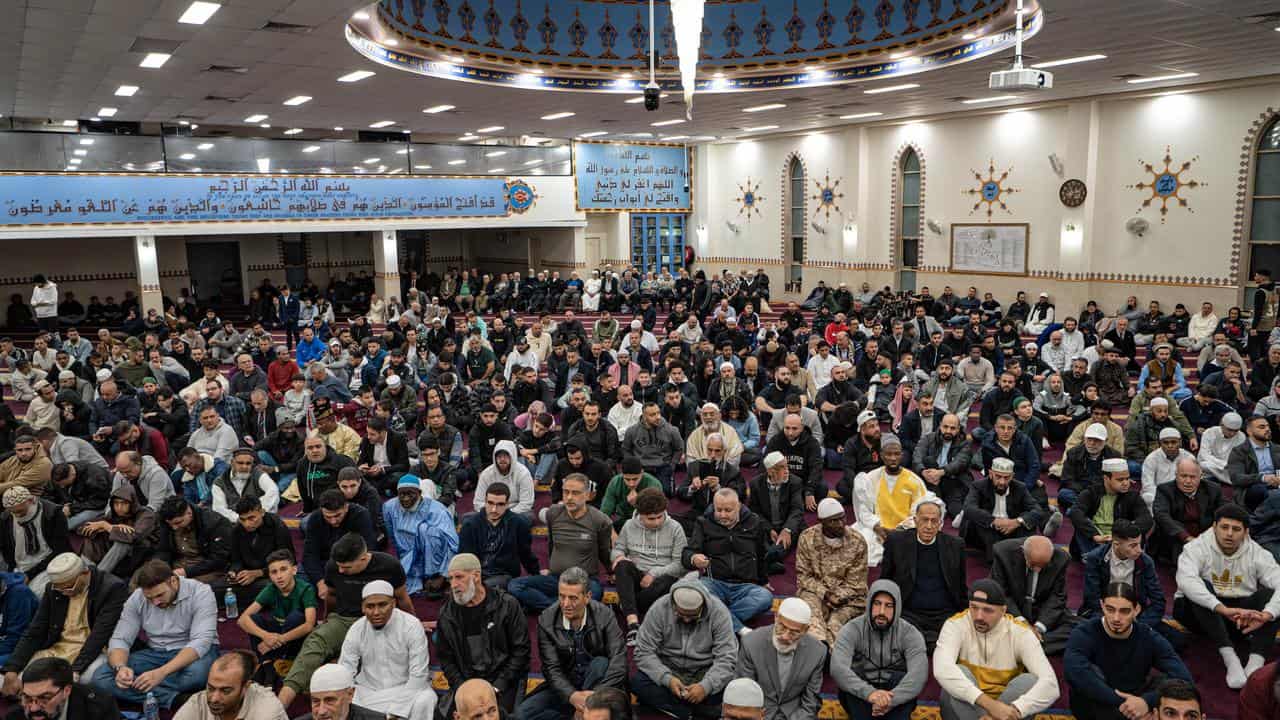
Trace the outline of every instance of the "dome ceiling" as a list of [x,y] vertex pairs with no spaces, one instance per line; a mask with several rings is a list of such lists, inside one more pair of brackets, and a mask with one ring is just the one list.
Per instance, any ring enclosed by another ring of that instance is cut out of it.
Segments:
[[[997,53],[1013,45],[1014,0],[708,0],[705,6],[698,88],[699,92],[731,92],[878,79],[925,71]],[[346,30],[347,39],[358,52],[384,65],[435,77],[535,89],[634,92],[647,82],[649,35],[648,2],[633,0],[382,0],[353,17]],[[679,89],[670,4],[660,0],[655,6],[657,70],[664,89]],[[1037,33],[1043,20],[1037,4],[1028,2],[1027,34]]]

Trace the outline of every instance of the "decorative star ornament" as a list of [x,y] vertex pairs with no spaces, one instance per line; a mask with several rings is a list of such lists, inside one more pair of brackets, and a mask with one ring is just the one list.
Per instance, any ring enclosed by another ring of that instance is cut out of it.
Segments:
[[744,183],[738,184],[739,194],[735,199],[739,206],[738,216],[746,215],[748,223],[753,215],[760,216],[759,205],[765,198],[759,194],[760,181],[753,182],[749,176]]
[[970,212],[971,215],[979,211],[985,203],[988,220],[993,216],[994,208],[998,205],[1000,209],[1012,214],[1007,205],[1005,196],[1021,191],[1016,188],[1010,187],[1005,184],[1012,170],[1012,166],[1005,170],[997,177],[993,158],[989,163],[987,173],[985,177],[978,171],[970,170],[979,186],[961,192],[977,199]]
[[1130,185],[1126,187],[1150,192],[1149,196],[1143,199],[1139,210],[1150,207],[1156,201],[1160,201],[1161,224],[1165,222],[1169,209],[1169,202],[1173,201],[1190,212],[1195,212],[1190,208],[1188,200],[1180,195],[1183,188],[1195,189],[1207,185],[1207,183],[1182,177],[1191,169],[1193,163],[1198,160],[1198,155],[1183,163],[1174,172],[1170,146],[1166,146],[1166,152],[1163,158],[1163,168],[1157,168],[1154,164],[1138,159],[1145,172],[1151,175],[1151,180]]
[[814,218],[820,212],[824,213],[825,219],[829,221],[830,215],[833,210],[839,215],[840,211],[837,201],[845,195],[837,190],[841,179],[837,179],[834,184],[827,173],[822,182],[814,181],[818,192],[811,197],[816,203]]

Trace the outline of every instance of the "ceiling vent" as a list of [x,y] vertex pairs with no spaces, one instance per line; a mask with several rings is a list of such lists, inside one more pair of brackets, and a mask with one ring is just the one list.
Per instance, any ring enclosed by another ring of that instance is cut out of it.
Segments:
[[1280,22],[1280,12],[1267,13],[1240,17],[1240,20],[1246,23],[1252,24],[1269,25],[1273,26]]
[[248,68],[244,66],[223,65],[213,64],[205,68],[204,72],[228,73],[235,74],[248,74]]
[[308,34],[314,30],[313,26],[298,24],[270,21],[261,27],[261,30],[275,32],[302,35]]
[[136,37],[128,52],[141,54],[154,53],[173,54],[180,46],[182,42],[165,39],[160,39],[141,37]]
[[232,97],[212,95],[206,95],[203,100],[208,101],[217,102],[236,103],[241,102],[243,98],[237,97]]

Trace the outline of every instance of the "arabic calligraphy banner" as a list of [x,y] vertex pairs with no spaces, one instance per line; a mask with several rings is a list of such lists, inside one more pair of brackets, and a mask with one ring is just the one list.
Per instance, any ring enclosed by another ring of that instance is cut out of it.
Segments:
[[574,147],[577,205],[578,210],[602,211],[688,212],[692,210],[690,189],[691,181],[688,150],[682,146],[647,144],[631,144],[576,142]]
[[0,175],[0,225],[34,226],[38,225],[316,220],[394,219],[507,216],[506,182],[499,178],[382,177],[318,176],[144,176],[51,174],[47,175]]

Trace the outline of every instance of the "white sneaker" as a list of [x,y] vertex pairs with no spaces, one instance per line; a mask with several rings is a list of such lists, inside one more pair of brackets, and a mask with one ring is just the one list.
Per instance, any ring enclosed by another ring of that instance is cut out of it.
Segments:
[[1044,529],[1044,535],[1051,538],[1061,526],[1063,522],[1063,516],[1061,512],[1057,510],[1054,510]]

